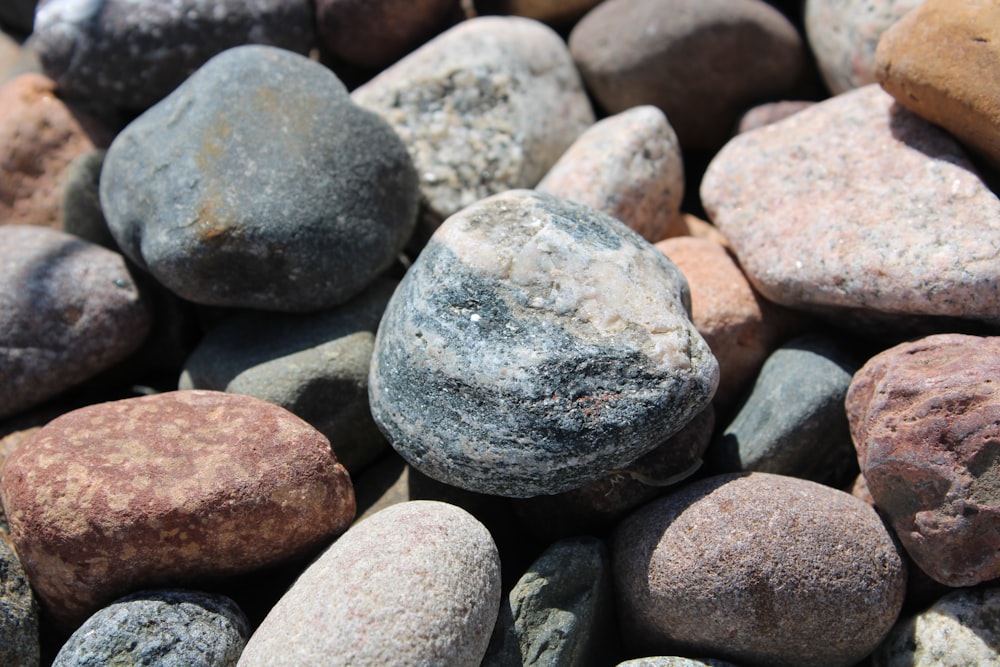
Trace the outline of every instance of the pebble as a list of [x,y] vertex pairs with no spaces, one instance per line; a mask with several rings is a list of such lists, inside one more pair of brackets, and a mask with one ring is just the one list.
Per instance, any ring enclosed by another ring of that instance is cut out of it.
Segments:
[[995,167],[1000,166],[1000,93],[991,85],[984,85],[983,76],[995,77],[1000,68],[1000,6],[989,0],[969,0],[959,3],[942,0],[927,0],[883,33],[876,53],[875,74],[880,84],[903,106],[929,121],[944,128],[970,148],[985,155]]
[[871,358],[854,377],[845,403],[860,466],[877,507],[886,514],[905,549],[922,570],[939,582],[951,586],[970,586],[1000,577],[1000,452],[996,449],[1000,431],[1000,388],[995,380],[1000,372],[1000,337],[940,334],[895,346]]
[[440,228],[404,278],[388,306],[378,332],[369,381],[370,403],[375,420],[394,448],[416,468],[439,481],[483,493],[519,497],[562,492],[599,479],[655,448],[707,406],[717,385],[719,365],[689,319],[687,285],[677,268],[663,255],[620,222],[588,207],[533,191],[520,190],[490,197],[453,216]]
[[680,207],[684,192],[684,169],[680,145],[665,115],[655,107],[646,105],[633,108],[598,122],[585,131],[570,147],[535,188],[540,191],[591,206],[620,220],[648,241],[653,242],[682,233]]
[[250,3],[231,0],[173,0],[169,2],[136,2],[132,0],[40,0],[31,41],[40,58],[45,74],[55,80],[61,93],[68,97],[94,100],[110,106],[141,112],[161,100],[211,57],[229,48],[248,43],[269,45],[305,54],[315,45],[313,8],[309,0],[256,0]]
[[250,635],[249,623],[243,611],[229,598],[190,590],[166,589],[139,592],[119,599],[95,613],[66,641],[52,663],[53,667],[72,667],[106,665],[156,665],[164,667],[182,667],[194,665],[217,667],[234,667]]
[[[344,86],[328,69],[297,54],[267,46],[244,46],[228,50],[207,63],[164,100],[138,118],[117,136],[107,153],[100,183],[100,198],[110,229],[125,255],[178,295],[199,304],[281,311],[311,311],[334,307],[359,293],[393,263],[412,232],[417,210],[416,177],[402,141],[381,118],[352,104]],[[280,103],[295,98],[295,106]]]
[[481,17],[462,22],[387,69],[351,94],[355,102],[382,115],[405,141],[420,177],[421,218],[416,236],[422,243],[449,216],[485,197],[511,189],[534,187],[578,136],[594,122],[593,111],[565,43],[553,30],[533,20],[516,17]]
[[5,540],[0,539],[0,664],[12,667],[31,667],[40,665],[39,621],[37,606],[28,580],[17,556]]
[[137,349],[150,331],[150,312],[121,255],[56,230],[28,225],[0,225],[0,379],[0,418],[9,417],[34,406],[104,371]]
[[386,508],[354,526],[308,567],[253,634],[238,664],[242,667],[281,665],[440,665],[477,667],[484,657],[501,602],[499,554],[488,530],[467,512],[449,504],[432,501],[412,501]]
[[786,666],[851,666],[867,655],[885,638],[901,609],[907,574],[897,549],[874,509],[849,494],[805,480],[764,473],[711,476],[645,506],[619,524],[613,545],[614,577],[622,626],[630,649],[646,655],[678,650],[730,659],[739,664]]
[[[1000,262],[996,261],[1000,238],[1000,200],[982,181],[960,147],[948,134],[894,104],[893,98],[874,84],[821,102],[785,120],[736,137],[712,159],[701,185],[701,197],[709,216],[726,238],[751,282],[768,299],[793,308],[820,312],[839,320],[879,315],[889,318],[944,316],[1000,323]],[[881,325],[868,332],[879,336],[886,328]]]
[[569,37],[570,49],[590,92],[605,111],[613,114],[638,105],[651,104],[664,111],[685,150],[716,150],[727,140],[741,114],[752,105],[765,101],[789,98],[804,79],[809,64],[806,49],[795,27],[776,9],[762,0],[679,0],[666,4],[658,0],[605,0],[578,22]]
[[753,107],[743,114],[738,123],[736,133],[738,134],[762,127],[777,122],[813,105],[814,101],[781,101],[763,104]]
[[252,396],[283,407],[309,423],[329,439],[339,462],[354,474],[377,458],[386,444],[372,419],[368,404],[368,375],[375,335],[381,315],[396,285],[393,281],[381,279],[370,288],[347,304],[330,310],[307,314],[284,314],[245,312],[230,317],[204,335],[184,366],[178,385],[178,389],[208,389]]
[[725,661],[710,659],[700,660],[682,657],[666,656],[659,656],[655,657],[650,657],[633,659],[618,664],[617,667],[737,667],[731,663]]
[[354,495],[347,472],[335,461],[326,438],[289,412],[254,398],[217,392],[190,391],[165,393],[84,407],[54,419],[7,459],[0,488],[13,542],[43,606],[60,625],[72,630],[105,603],[140,587],[236,574],[307,555],[347,528],[355,514]]

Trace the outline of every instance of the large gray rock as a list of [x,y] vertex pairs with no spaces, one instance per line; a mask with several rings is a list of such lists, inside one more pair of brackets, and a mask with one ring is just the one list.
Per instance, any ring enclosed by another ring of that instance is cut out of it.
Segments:
[[127,256],[180,296],[201,304],[288,311],[308,311],[332,307],[351,298],[391,265],[411,234],[417,210],[416,176],[404,145],[384,120],[352,103],[342,83],[326,68],[301,56],[269,46],[242,46],[216,56],[164,100],[135,120],[116,138],[106,156],[100,184],[101,201],[112,233]]
[[620,222],[591,208],[532,191],[513,191],[484,200],[452,217],[441,227],[402,281],[385,313],[376,340],[369,385],[372,414],[390,442],[415,468],[440,481],[484,493],[520,497],[563,492],[607,475],[655,448],[707,406],[718,382],[718,364],[689,319],[687,285],[682,275],[664,255]]
[[30,585],[19,560],[6,541],[0,535],[0,664],[11,667],[36,667],[40,661],[39,628],[38,608],[32,593]]

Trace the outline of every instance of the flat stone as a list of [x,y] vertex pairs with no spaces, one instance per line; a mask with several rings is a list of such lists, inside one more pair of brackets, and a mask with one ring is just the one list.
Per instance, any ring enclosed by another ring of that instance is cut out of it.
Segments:
[[449,219],[434,236],[401,283],[385,312],[376,341],[369,384],[372,415],[393,446],[417,469],[442,482],[484,493],[516,497],[556,493],[579,487],[624,466],[658,446],[708,405],[717,384],[718,366],[707,345],[689,321],[687,284],[671,261],[619,221],[590,208],[535,191],[513,191],[483,200]]
[[701,199],[710,218],[727,238],[747,276],[766,298],[790,307],[821,312],[841,320],[848,316],[953,317],[1000,323],[1000,201],[978,175],[958,144],[946,133],[893,103],[893,98],[874,84],[817,104],[785,120],[736,137],[713,159],[701,183]]
[[953,134],[970,148],[985,155],[995,167],[1000,166],[1000,29],[1000,6],[988,0],[969,0],[959,3],[942,0],[927,0],[892,26],[880,39],[875,62],[875,74],[879,82],[901,105]]
[[207,391],[187,391],[160,394],[88,406],[54,419],[7,459],[0,489],[15,546],[43,606],[60,625],[72,630],[105,603],[142,586],[175,585],[194,580],[242,573],[310,554],[348,527],[355,513],[354,497],[348,473],[336,461],[324,436],[288,411],[251,397]]
[[169,589],[139,592],[122,598],[95,613],[62,646],[53,663],[53,667],[78,667],[84,665],[157,665],[165,667],[181,667],[191,665],[209,665],[220,667],[234,667],[250,635],[249,622],[240,608],[228,597],[181,589]]
[[[417,210],[416,177],[404,145],[384,120],[352,103],[343,85],[330,70],[299,55],[273,47],[245,46],[228,50],[207,63],[164,100],[135,120],[115,139],[106,156],[100,184],[101,201],[110,229],[125,254],[179,296],[200,304],[282,311],[310,311],[334,307],[359,293],[394,262],[412,232]],[[292,98],[294,106],[279,103]]]
[[0,225],[0,378],[0,418],[14,415],[85,381],[123,359],[140,346],[150,329],[150,313],[121,255],[61,232],[41,227],[22,225]]
[[512,189],[534,187],[577,137],[594,122],[593,111],[563,39],[539,22],[518,17],[480,17],[460,23],[393,65],[351,94],[357,103],[382,115],[404,139],[420,178],[421,218],[416,237],[422,242],[450,215],[485,197]]
[[598,122],[585,131],[570,147],[535,188],[540,191],[591,206],[620,220],[648,241],[655,242],[680,233],[680,207],[684,192],[684,167],[677,137],[663,112],[649,105],[634,108]]
[[711,476],[645,506],[618,525],[613,548],[614,574],[621,624],[631,651],[640,655],[675,654],[713,655],[740,664],[784,666],[850,666],[870,654],[889,632],[900,611],[907,583],[904,564],[878,514],[869,506],[846,493],[808,481],[764,473]]
[[940,334],[895,346],[871,358],[855,376],[847,397],[846,406],[859,463],[877,507],[886,514],[902,544],[919,567],[934,579],[949,586],[970,586],[1000,577],[1000,554],[995,547],[1000,541],[1000,456],[996,444],[1000,434],[1000,390],[995,382],[1000,369],[1000,337],[984,337],[955,334]]
[[16,667],[34,667],[40,664],[39,622],[37,606],[28,580],[18,558],[5,540],[0,540],[0,664]]
[[478,667],[485,653],[500,605],[500,563],[496,547],[487,529],[468,513],[452,505],[431,501],[414,501],[392,506],[355,525],[310,565],[253,634],[238,664],[242,666],[380,665],[399,664]]

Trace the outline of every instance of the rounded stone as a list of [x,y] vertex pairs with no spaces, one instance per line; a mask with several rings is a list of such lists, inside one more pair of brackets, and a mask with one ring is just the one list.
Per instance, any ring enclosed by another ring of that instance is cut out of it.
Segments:
[[403,664],[478,667],[485,653],[500,607],[500,562],[496,547],[487,529],[467,512],[449,504],[432,501],[411,501],[388,507],[354,526],[327,550],[307,569],[275,606],[251,638],[238,664],[242,667],[264,667],[278,664],[290,667]]
[[28,580],[18,558],[4,539],[0,539],[0,664],[15,667],[33,667],[40,664],[39,622],[37,606]]
[[412,232],[417,210],[416,177],[402,141],[380,117],[353,104],[343,85],[330,70],[299,55],[271,47],[243,45],[214,57],[165,99],[122,130],[108,151],[100,181],[100,197],[110,229],[125,254],[179,296],[200,304],[285,311],[309,311],[332,307],[353,297],[393,263]]
[[780,101],[754,106],[742,115],[739,121],[736,132],[738,134],[769,125],[784,119],[815,104],[813,101]]
[[653,657],[638,658],[619,663],[616,667],[737,667],[731,663],[719,660],[709,659],[703,660],[672,656],[659,656]]
[[240,608],[228,597],[181,589],[167,589],[141,592],[124,597],[96,612],[66,641],[52,663],[53,667],[72,667],[127,664],[172,667],[203,665],[215,667],[234,667],[250,635],[249,622]]
[[867,655],[885,638],[900,612],[906,586],[906,567],[875,510],[849,494],[805,480],[761,473],[709,477],[643,507],[618,526],[613,549],[614,573],[622,626],[631,649],[649,655],[676,652],[716,656],[741,664],[784,666],[851,666]]
[[376,340],[369,382],[370,405],[375,420],[397,451],[420,471],[440,481],[483,493],[519,497],[558,493],[584,485],[634,461],[676,432],[708,405],[717,384],[718,364],[688,318],[689,295],[682,275],[667,258],[619,221],[588,207],[532,191],[513,191],[480,201],[449,219],[438,231],[402,281],[385,312]]

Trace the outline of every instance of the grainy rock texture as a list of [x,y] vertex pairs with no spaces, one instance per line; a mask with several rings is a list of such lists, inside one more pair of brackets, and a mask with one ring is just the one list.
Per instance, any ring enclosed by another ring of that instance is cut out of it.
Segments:
[[811,101],[779,101],[755,106],[742,115],[737,126],[736,133],[742,133],[777,122],[811,106],[816,103]]
[[596,123],[581,135],[538,184],[537,190],[588,205],[620,220],[651,243],[681,233],[680,207],[684,192],[684,174],[681,150],[674,132],[662,111],[649,105],[631,109]]
[[936,580],[950,586],[968,586],[1000,577],[1000,454],[997,444],[1000,434],[1000,337],[982,337],[945,333],[898,345],[871,358],[855,376],[845,402],[860,466],[876,504],[888,517],[904,547],[919,567]]
[[417,239],[425,240],[444,219],[483,198],[509,189],[534,187],[561,155],[594,120],[593,112],[565,43],[554,31],[535,21],[517,17],[484,17],[465,21],[441,35],[386,70],[351,94],[356,102],[384,116],[406,143],[419,175],[422,210]]
[[459,667],[478,667],[485,653],[500,605],[500,564],[496,547],[487,529],[464,510],[441,502],[412,501],[387,508],[351,528],[304,572],[253,634],[239,662],[240,667],[336,665],[445,665]]
[[534,191],[513,191],[484,200],[446,221],[402,281],[385,313],[376,341],[369,384],[371,411],[392,445],[415,467],[436,480],[484,493],[520,497],[563,492],[607,475],[655,448],[707,406],[718,382],[718,364],[688,318],[689,298],[685,279],[668,259],[620,222],[593,209]]
[[17,557],[5,540],[0,539],[0,663],[8,667],[36,667],[40,661],[39,624],[38,611],[29,582]]
[[343,85],[328,69],[299,55],[271,47],[245,45],[216,56],[163,101],[131,123],[111,144],[101,176],[101,200],[111,231],[127,256],[180,296],[197,303],[285,311],[308,311],[332,307],[354,296],[392,264],[413,230],[417,208],[416,177],[404,145],[383,119],[353,104]]
[[709,477],[643,507],[619,525],[613,549],[614,573],[622,626],[633,649],[648,653],[687,653],[715,655],[746,665],[853,665],[874,649],[887,635],[901,608],[906,584],[906,567],[874,509],[846,493],[805,480],[762,473]]
[[314,44],[313,9],[309,0],[173,0],[169,2],[136,2],[132,0],[42,0],[39,5],[31,42],[41,59],[45,73],[56,81],[59,88],[65,95],[140,111],[150,107],[169,93],[211,57],[231,47],[249,43],[266,44],[306,54]]
[[750,280],[770,300],[793,307],[819,311],[840,317],[854,313],[905,316],[951,316],[1000,323],[1000,200],[982,181],[956,141],[936,127],[894,104],[893,98],[874,84],[817,104],[785,120],[736,137],[712,160],[701,184],[701,196],[708,215],[726,237]]
[[356,507],[348,474],[335,460],[325,437],[289,412],[258,399],[217,392],[189,391],[167,393],[88,406],[64,415],[46,425],[7,460],[0,489],[10,525],[12,539],[41,602],[61,625],[74,628],[103,604],[139,587],[237,574],[310,553],[350,525]]
[[606,0],[586,15],[574,28],[569,39],[570,49],[588,87],[603,108],[613,114],[638,105],[651,104],[664,110],[684,149],[715,150],[726,141],[741,114],[752,105],[789,96],[803,77],[808,63],[804,44],[794,26],[776,8],[759,0],[676,0],[667,4],[659,0]]
[[943,127],[973,149],[987,156],[995,166],[1000,166],[1000,5],[990,0],[967,0],[963,2],[951,2],[947,0],[927,0],[916,9],[901,19],[882,35],[876,52],[875,75],[882,86],[902,105],[924,118]]
[[61,232],[41,227],[18,225],[0,225],[0,379],[0,418],[16,414],[84,381],[123,359],[141,344],[150,329],[150,315],[121,255]]
[[67,640],[52,663],[53,667],[96,667],[100,665],[155,665],[163,667],[185,667],[195,665],[218,667],[234,667],[250,635],[249,623],[241,609],[228,597],[180,589],[142,591],[120,599],[95,613]]

